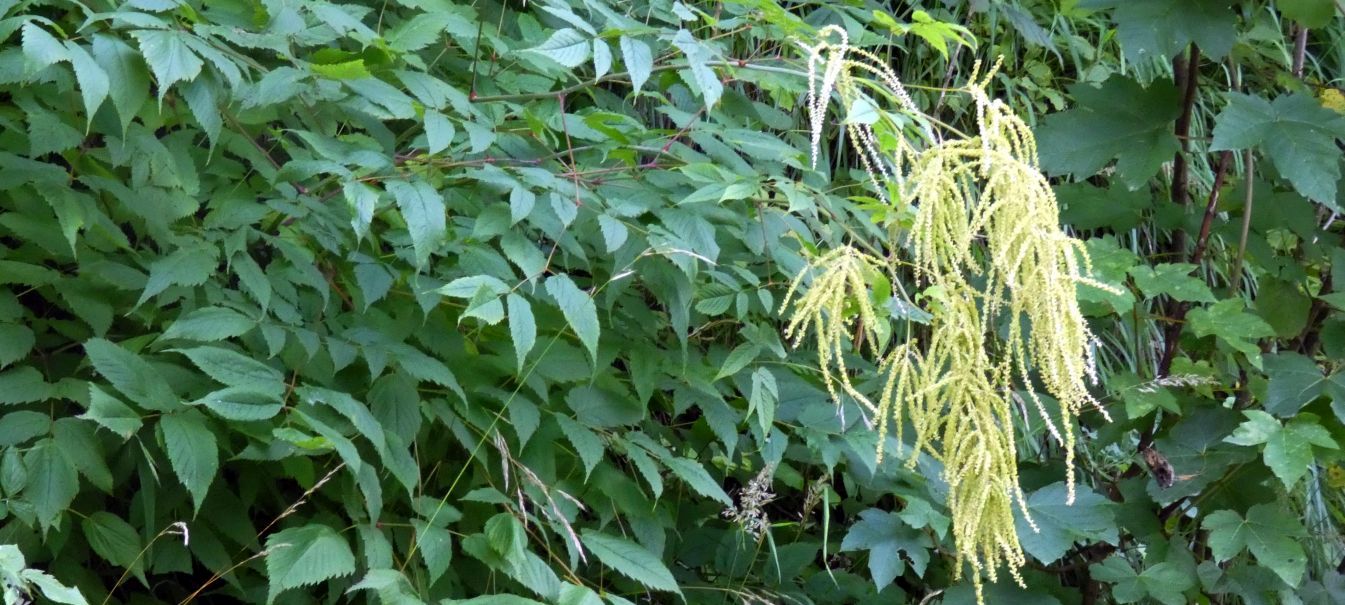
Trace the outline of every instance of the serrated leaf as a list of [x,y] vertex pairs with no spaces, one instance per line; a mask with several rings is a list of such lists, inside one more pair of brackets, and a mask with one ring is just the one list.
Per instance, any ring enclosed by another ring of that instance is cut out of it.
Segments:
[[1059,559],[1077,542],[1104,542],[1115,545],[1119,538],[1114,516],[1113,505],[1104,497],[1094,492],[1079,489],[1072,505],[1068,503],[1068,488],[1062,481],[1034,491],[1028,499],[1028,510],[1038,530],[1034,532],[1017,511],[1015,516],[1020,540],[1024,550],[1043,563],[1052,563]]
[[390,48],[399,52],[413,52],[424,48],[436,42],[445,31],[450,22],[459,17],[449,11],[431,11],[420,13],[386,32],[385,39]]
[[699,91],[707,107],[713,107],[723,94],[723,85],[718,76],[708,64],[712,57],[710,51],[700,42],[695,39],[688,30],[682,29],[674,37],[672,41],[675,46],[684,53],[688,63],[688,69],[684,74],[690,74],[689,84]]
[[189,410],[163,415],[159,423],[171,467],[191,494],[197,510],[199,510],[219,469],[219,455],[215,437],[206,424],[206,418],[196,410]]
[[1111,557],[1099,564],[1094,564],[1089,568],[1093,578],[1113,584],[1113,595],[1119,604],[1140,602],[1146,597],[1150,597],[1166,605],[1185,605],[1187,602],[1182,593],[1196,585],[1195,579],[1171,562],[1161,562],[1144,569],[1142,573],[1137,574],[1126,560],[1119,555]]
[[597,360],[597,350],[600,330],[595,303],[590,296],[575,285],[568,275],[560,274],[549,277],[545,283],[546,290],[556,302],[569,325],[588,351],[595,364]]
[[563,28],[552,33],[550,37],[540,45],[524,51],[543,55],[568,68],[574,68],[584,63],[590,56],[590,45],[589,38],[582,33],[572,28]]
[[728,376],[735,375],[756,359],[761,351],[761,347],[754,343],[745,343],[736,347],[727,357],[715,376],[714,380],[718,380]]
[[37,437],[48,434],[52,430],[53,420],[48,414],[29,410],[21,410],[5,414],[0,420],[0,447],[12,447],[26,442]]
[[179,31],[167,30],[137,30],[130,33],[139,43],[144,60],[148,64],[156,79],[161,102],[171,86],[178,82],[194,80],[200,73],[204,63],[191,49],[184,40],[184,36],[191,35]]
[[530,305],[527,300],[516,294],[510,293],[506,298],[510,334],[515,353],[518,371],[521,373],[528,354],[533,349],[536,339],[536,324]]
[[260,392],[246,388],[231,387],[207,393],[194,403],[205,406],[218,416],[227,420],[244,421],[253,421],[264,420],[276,416],[284,406],[275,393]]
[[1260,318],[1255,315],[1245,312],[1243,300],[1236,298],[1222,300],[1208,307],[1193,309],[1188,315],[1188,325],[1197,337],[1214,336],[1223,343],[1247,356],[1259,368],[1261,361],[1260,352],[1254,341],[1261,338],[1269,338],[1275,335],[1274,330]]
[[149,278],[146,282],[145,287],[136,305],[139,306],[171,286],[198,286],[206,282],[218,269],[217,250],[214,246],[198,245],[184,247],[151,263],[149,267]]
[[1212,303],[1217,300],[1204,281],[1190,275],[1197,266],[1185,263],[1164,263],[1152,266],[1142,265],[1131,268],[1130,273],[1140,290],[1148,297],[1154,297],[1165,295],[1179,301]]
[[168,339],[177,338],[209,342],[224,340],[243,335],[257,326],[257,322],[231,309],[220,307],[205,307],[194,311],[173,322],[163,334],[161,338]]
[[622,35],[619,40],[622,55],[622,59],[631,78],[632,88],[635,93],[639,93],[652,74],[653,58],[652,51],[648,44],[640,40]]
[[1283,425],[1269,414],[1260,410],[1247,410],[1242,413],[1247,419],[1225,441],[1239,445],[1252,446],[1264,444],[1264,462],[1288,489],[1292,489],[1314,463],[1313,446],[1328,449],[1337,449],[1338,445],[1327,431],[1309,414],[1305,414]]
[[424,115],[424,124],[427,141],[427,151],[431,154],[437,154],[449,147],[455,134],[455,128],[445,115],[433,110],[425,110]]
[[1322,369],[1311,359],[1298,353],[1286,351],[1263,357],[1263,364],[1268,380],[1265,399],[1263,404],[1264,410],[1281,417],[1292,416],[1323,393],[1328,383]]
[[284,375],[277,370],[261,362],[228,349],[217,347],[199,347],[190,349],[176,349],[172,350],[188,357],[194,365],[213,379],[228,386],[250,389],[258,392],[278,395],[285,390]]
[[86,131],[92,123],[93,117],[108,95],[111,86],[108,75],[89,52],[83,47],[72,42],[67,42],[65,46],[68,52],[72,68],[74,72],[85,108],[86,118]]
[[851,525],[844,538],[840,547],[842,551],[867,550],[870,573],[877,590],[881,591],[903,572],[905,565],[901,553],[908,557],[917,576],[923,576],[934,544],[927,535],[907,525],[897,514],[870,508],[860,512],[858,521]]
[[600,38],[594,38],[592,41],[592,53],[595,72],[595,78],[602,78],[610,71],[613,59],[610,47]]
[[22,459],[28,474],[28,481],[23,491],[23,498],[33,505],[39,522],[44,531],[50,528],[73,501],[79,489],[78,476],[75,468],[60,452],[54,441],[50,439],[44,439],[27,452]]
[[94,368],[118,390],[136,404],[144,408],[166,412],[179,409],[182,404],[165,379],[145,360],[116,344],[101,338],[94,338],[85,343],[84,349]]
[[733,501],[723,489],[719,482],[715,481],[700,463],[694,460],[673,455],[662,457],[663,463],[680,479],[695,491],[703,496],[710,498],[727,506],[733,506]]
[[429,583],[434,584],[444,573],[452,561],[452,537],[449,531],[440,527],[430,525],[416,518],[412,523],[419,552],[429,574]]
[[99,556],[118,567],[129,568],[139,559],[142,541],[139,535],[131,525],[124,520],[110,513],[100,511],[85,517],[81,522],[81,528],[90,546]]
[[44,400],[52,396],[52,387],[45,380],[41,373],[31,366],[19,366],[0,372],[0,404],[17,404],[34,402]]
[[1117,25],[1117,33],[1128,60],[1136,63],[1150,59],[1164,61],[1183,51],[1191,43],[1196,44],[1206,56],[1218,59],[1228,54],[1237,38],[1236,17],[1228,2],[1221,0],[1185,0],[1178,2],[1167,0],[1086,0],[1078,6],[1089,8],[1114,7],[1113,19]]
[[312,523],[304,526],[289,528],[270,535],[266,541],[266,567],[269,580],[268,603],[274,602],[279,593],[289,589],[310,586],[334,578],[355,574],[355,559],[348,542],[327,525]]
[[117,38],[109,35],[94,34],[92,47],[95,60],[108,76],[110,99],[118,114],[124,132],[149,97],[150,86],[149,75],[139,53]]
[[396,201],[410,232],[418,266],[423,267],[429,258],[446,236],[446,207],[442,196],[432,187],[423,181],[418,180],[414,182],[394,181],[387,183],[386,187]]
[[50,575],[37,569],[23,569],[19,574],[21,579],[36,586],[44,597],[56,603],[61,603],[67,605],[88,605],[87,601],[80,591],[73,587],[65,585]]
[[1323,107],[1309,95],[1298,93],[1279,96],[1273,102],[1258,96],[1229,92],[1227,106],[1216,118],[1211,151],[1234,150],[1260,147],[1273,162],[1277,170],[1290,181],[1298,192],[1310,199],[1334,207],[1336,202],[1336,184],[1341,175],[1337,139],[1345,138],[1345,117]]
[[598,219],[600,230],[603,236],[607,252],[612,253],[619,249],[626,241],[628,237],[628,230],[625,224],[618,220],[605,214],[599,214]]
[[21,32],[21,43],[24,57],[32,66],[34,72],[61,61],[69,60],[68,50],[64,45],[35,21],[29,20],[22,25]]
[[1216,563],[1226,561],[1248,548],[1261,565],[1268,567],[1291,587],[1297,586],[1305,571],[1307,559],[1299,540],[1308,534],[1292,512],[1276,504],[1259,504],[1249,508],[1245,518],[1233,511],[1221,510],[1208,515],[1202,523],[1202,527],[1209,531],[1209,547]]
[[378,201],[379,195],[377,190],[357,181],[350,181],[343,185],[343,193],[348,205],[352,212],[351,224],[358,239],[362,239],[368,233]]
[[309,69],[314,73],[322,77],[333,80],[353,80],[373,77],[363,58],[335,63],[317,63],[309,65]]
[[597,465],[602,460],[605,447],[602,440],[591,430],[575,421],[563,416],[557,415],[556,419],[563,433],[573,446],[578,454],[585,468],[585,479],[589,476]]
[[133,410],[123,402],[102,390],[96,385],[90,384],[89,408],[80,418],[91,420],[103,427],[108,429],[119,435],[124,439],[128,439],[138,431],[143,425],[141,417]]
[[599,561],[621,574],[649,588],[681,594],[677,582],[663,562],[643,547],[627,540],[587,529],[582,532],[582,542]]
[[0,370],[26,357],[35,344],[35,336],[31,329],[25,326],[12,324],[0,324]]
[[[1144,88],[1134,80],[1120,76],[1112,76],[1097,87],[1082,83],[1071,86],[1069,91],[1076,101],[1076,107],[1044,117],[1037,128],[1038,149],[1043,170],[1051,175],[1071,175],[1078,180],[1089,177],[1101,170],[1113,157],[1117,159],[1116,170],[1122,181],[1132,190],[1145,184],[1181,148],[1173,132],[1173,124],[1180,112],[1179,91],[1168,81],[1157,81]],[[1078,136],[1079,132],[1087,132],[1089,136]]]

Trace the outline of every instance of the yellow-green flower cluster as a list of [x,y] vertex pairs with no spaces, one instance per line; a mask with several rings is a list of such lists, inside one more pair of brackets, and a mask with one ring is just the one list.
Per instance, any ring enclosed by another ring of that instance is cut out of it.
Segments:
[[[810,329],[814,335],[825,382],[834,398],[838,388],[875,414],[881,458],[889,427],[910,423],[915,431],[911,465],[922,450],[943,463],[958,561],[971,566],[979,598],[982,577],[995,581],[1002,566],[1021,584],[1018,569],[1026,562],[1014,524],[1014,502],[1028,515],[1018,479],[1012,418],[1015,384],[1024,386],[1050,433],[1065,446],[1070,502],[1074,496],[1072,419],[1086,407],[1097,407],[1087,388],[1095,379],[1092,354],[1094,339],[1079,308],[1075,287],[1088,281],[1087,255],[1080,242],[1060,230],[1058,203],[1037,165],[1036,143],[1028,126],[1001,101],[991,99],[986,91],[999,64],[981,75],[978,64],[962,91],[974,101],[976,130],[970,135],[941,137],[925,128],[926,147],[918,150],[903,138],[881,154],[871,121],[847,120],[848,137],[881,195],[894,190],[899,199],[918,205],[908,238],[917,281],[937,298],[926,343],[896,342],[886,351],[879,336],[888,332],[886,321],[874,312],[865,276],[880,275],[884,262],[845,246],[822,255],[813,262],[819,276],[796,298],[804,274],[795,280],[785,304],[796,299],[786,331],[796,346]],[[865,89],[896,100],[900,110],[920,124],[927,124],[893,72],[875,56],[849,46],[842,29],[827,27],[809,53],[814,162],[830,97],[835,93],[847,108],[872,101]],[[847,347],[853,335],[863,335],[884,376],[877,404],[855,389],[844,361],[846,352],[862,353],[861,346]],[[1059,416],[1053,417],[1032,389],[1032,375],[1062,404]],[[993,327],[1007,324],[1007,335],[997,338]]]

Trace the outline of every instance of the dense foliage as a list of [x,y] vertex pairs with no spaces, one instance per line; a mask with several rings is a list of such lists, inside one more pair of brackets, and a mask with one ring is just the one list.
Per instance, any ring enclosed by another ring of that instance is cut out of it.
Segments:
[[[1026,565],[1021,588],[1005,576],[984,588],[986,603],[1345,603],[1345,373],[1345,241],[1342,237],[1345,31],[1333,0],[950,0],[892,4],[555,0],[540,2],[56,1],[0,1],[0,578],[7,603],[345,602],[518,604],[975,602],[972,578],[960,570],[941,462],[923,453],[907,466],[916,430],[879,432],[865,401],[880,401],[886,374],[863,354],[865,337],[928,339],[931,315],[951,294],[915,275],[920,208],[872,182],[868,162],[844,141],[855,125],[895,124],[875,146],[933,146],[896,100],[869,91],[813,121],[807,56],[825,25],[841,26],[852,44],[889,64],[940,132],[976,131],[978,105],[962,93],[978,61],[1005,60],[984,89],[1033,125],[1042,169],[1051,177],[1063,228],[1083,240],[1093,263],[1078,287],[1100,376],[1085,394],[1102,405],[1054,428],[1073,437],[1077,486],[1070,506],[1065,451],[1032,402],[1062,418],[1037,358],[1008,398],[1017,473],[1035,529],[1013,508]],[[904,267],[893,275],[871,270],[831,308],[838,315],[877,310],[872,334],[832,334],[846,388],[833,393],[814,344],[790,347],[785,292],[813,260],[845,248]],[[1033,335],[1042,317],[1010,317],[972,331]]]

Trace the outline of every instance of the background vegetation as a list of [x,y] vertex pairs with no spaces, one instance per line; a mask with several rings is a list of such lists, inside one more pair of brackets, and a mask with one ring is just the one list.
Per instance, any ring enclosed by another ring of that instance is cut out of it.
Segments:
[[[875,434],[852,401],[835,405],[822,389],[814,352],[782,345],[779,300],[809,254],[845,243],[866,248],[900,240],[912,209],[881,205],[840,136],[828,136],[819,170],[807,168],[806,72],[798,44],[829,23],[894,64],[922,109],[953,127],[970,123],[967,99],[949,95],[977,59],[1006,58],[991,90],[1036,124],[1044,169],[1057,178],[1063,223],[1089,243],[1096,277],[1122,293],[1085,288],[1111,423],[1089,413],[1079,423],[1080,498],[1064,506],[1063,454],[1030,413],[1018,427],[1022,478],[1040,532],[1019,528],[1030,562],[1025,591],[1004,580],[987,588],[988,603],[1345,603],[1345,472],[1338,447],[1345,442],[1345,251],[1340,219],[1345,30],[1332,0],[953,0],[913,3],[409,0],[391,1],[0,1],[0,532],[0,574],[10,604],[31,596],[65,603],[310,602],[460,603],[969,603],[969,583],[953,584],[947,513],[936,461],[874,463]],[[923,322],[922,297],[881,299],[893,322]],[[873,368],[854,358],[856,385],[879,388]]]

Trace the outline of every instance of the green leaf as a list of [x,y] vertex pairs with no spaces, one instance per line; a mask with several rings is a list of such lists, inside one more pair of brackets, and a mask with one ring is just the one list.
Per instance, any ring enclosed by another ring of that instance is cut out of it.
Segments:
[[567,405],[574,411],[576,419],[585,426],[599,428],[615,427],[636,424],[645,417],[645,407],[624,392],[620,393],[590,385],[582,385],[571,389],[565,398]]
[[876,587],[880,591],[903,573],[905,564],[900,553],[906,553],[917,576],[923,576],[934,544],[927,535],[908,525],[895,513],[870,508],[859,513],[860,520],[851,525],[841,544],[841,551],[867,550],[869,570]]
[[619,40],[622,55],[622,59],[630,76],[633,90],[636,94],[642,89],[652,73],[653,59],[652,51],[648,44],[638,39],[622,35]]
[[1211,151],[1236,150],[1260,147],[1273,162],[1278,172],[1288,179],[1301,195],[1334,208],[1336,201],[1336,184],[1340,177],[1340,163],[1336,140],[1345,136],[1345,117],[1322,106],[1309,95],[1298,93],[1279,96],[1272,102],[1262,97],[1238,93],[1229,93],[1227,106],[1216,118]]
[[140,416],[122,401],[107,393],[94,384],[89,384],[89,409],[78,418],[91,420],[125,439],[129,439],[144,425]]
[[335,80],[353,80],[373,77],[365,63],[364,58],[333,63],[313,63],[308,68],[314,73],[324,78]]
[[552,33],[548,39],[539,45],[524,51],[542,55],[568,68],[575,68],[588,60],[590,51],[590,39],[582,33],[572,28],[563,28]]
[[52,390],[51,385],[47,384],[39,371],[29,366],[20,366],[0,373],[0,404],[16,404],[27,403],[45,400],[52,396]]
[[1290,490],[1315,462],[1311,446],[1337,450],[1337,445],[1325,428],[1318,424],[1315,417],[1309,414],[1304,414],[1284,425],[1268,413],[1258,410],[1248,410],[1243,412],[1246,419],[1226,441],[1237,445],[1252,446],[1264,444],[1264,462]]
[[1024,550],[1043,563],[1057,562],[1076,542],[1101,542],[1117,544],[1119,537],[1114,515],[1114,505],[1104,497],[1092,491],[1079,489],[1072,505],[1068,503],[1068,489],[1064,482],[1056,482],[1033,492],[1028,499],[1028,512],[1038,531],[1034,531],[1020,515],[1016,515],[1017,531]]
[[1298,585],[1306,568],[1307,559],[1300,542],[1308,533],[1290,510],[1276,504],[1259,504],[1249,508],[1245,518],[1232,510],[1221,510],[1208,515],[1202,523],[1202,527],[1209,531],[1209,545],[1215,561],[1221,563],[1230,559],[1248,548],[1260,564],[1268,567],[1291,587]]
[[199,245],[180,248],[174,252],[151,263],[149,269],[149,276],[143,293],[135,305],[139,306],[171,286],[200,286],[213,276],[218,268],[217,251],[213,246]]
[[258,392],[245,387],[228,387],[202,396],[194,404],[204,405],[222,419],[238,421],[257,421],[274,417],[283,409],[284,405],[275,392]]
[[1293,416],[1303,407],[1322,395],[1328,382],[1321,369],[1310,359],[1300,354],[1292,352],[1281,352],[1263,358],[1263,366],[1269,380],[1263,405],[1266,411],[1281,417]]
[[22,410],[5,414],[0,420],[0,447],[12,447],[26,442],[37,437],[48,434],[52,428],[52,418],[47,414],[29,410]]
[[735,348],[728,356],[723,363],[713,380],[718,380],[725,377],[735,375],[756,359],[761,351],[761,347],[754,343],[744,343]]
[[351,181],[343,185],[343,194],[352,212],[351,224],[356,234],[357,238],[362,240],[368,233],[378,201],[379,195],[377,190],[357,181]]
[[563,433],[574,447],[585,467],[585,478],[587,478],[602,459],[605,448],[602,440],[592,431],[586,427],[566,417],[557,415],[556,419]]
[[167,30],[137,30],[130,33],[139,42],[141,53],[154,75],[158,86],[160,102],[174,83],[192,80],[198,76],[203,65],[202,61],[185,42],[184,37],[190,35],[179,31]]
[[386,188],[393,196],[406,222],[415,252],[417,265],[422,267],[446,236],[446,210],[443,198],[434,188],[424,181],[418,180],[414,182],[392,181],[387,183]]
[[1036,133],[1042,169],[1051,175],[1069,175],[1081,180],[1098,172],[1113,158],[1117,159],[1116,170],[1122,182],[1132,190],[1143,186],[1181,148],[1173,132],[1173,124],[1180,112],[1180,94],[1170,81],[1157,81],[1144,88],[1134,80],[1120,76],[1111,76],[1097,88],[1083,83],[1072,85],[1069,90],[1078,103],[1075,108],[1046,116],[1041,121]]
[[467,599],[450,599],[440,602],[444,605],[546,605],[538,601],[515,595],[509,594],[497,594],[493,595],[485,595]]
[[452,537],[449,531],[441,527],[430,525],[421,520],[417,519],[411,522],[415,532],[417,548],[426,566],[429,576],[429,583],[433,584],[447,571],[452,559]]
[[1093,565],[1089,568],[1093,579],[1114,584],[1112,594],[1118,603],[1133,603],[1142,601],[1146,597],[1150,597],[1166,605],[1184,605],[1188,602],[1182,594],[1196,585],[1195,578],[1184,572],[1176,564],[1169,562],[1161,562],[1146,568],[1139,575],[1122,556],[1114,555],[1101,563]]
[[433,110],[425,110],[424,115],[424,124],[427,141],[427,151],[431,154],[437,154],[448,148],[455,134],[455,128],[445,115]]
[[[707,107],[713,108],[723,94],[723,85],[718,76],[708,64],[713,58],[710,51],[700,42],[696,40],[688,30],[682,28],[673,38],[672,43],[687,56],[688,68],[682,75],[695,89],[699,91]],[[689,73],[690,77],[685,76]]]
[[1235,298],[1222,300],[1208,307],[1193,309],[1188,315],[1188,326],[1197,337],[1214,336],[1221,342],[1235,350],[1243,353],[1255,365],[1259,367],[1261,362],[1260,351],[1255,343],[1257,339],[1274,337],[1274,330],[1260,318],[1247,312],[1241,299]]
[[1195,43],[1204,55],[1218,60],[1229,53],[1237,39],[1236,17],[1226,0],[1185,0],[1178,2],[1167,0],[1085,0],[1078,5],[1087,8],[1115,8],[1113,18],[1117,25],[1117,33],[1128,60],[1136,63],[1149,59],[1165,61],[1186,49],[1189,44]]
[[549,277],[545,283],[546,290],[556,302],[569,325],[589,352],[591,359],[597,362],[597,350],[600,330],[595,303],[589,295],[577,287],[567,274],[560,274]]
[[1151,266],[1141,265],[1131,268],[1130,273],[1140,290],[1148,297],[1166,295],[1177,301],[1211,303],[1216,302],[1216,298],[1204,281],[1189,274],[1198,267],[1185,263],[1164,264]]
[[582,542],[599,561],[621,574],[651,589],[682,594],[670,571],[660,559],[641,546],[627,540],[592,530],[585,529],[582,533]]
[[175,473],[191,494],[197,510],[199,510],[219,469],[219,453],[214,434],[207,427],[205,417],[198,411],[189,409],[184,411],[162,416],[159,423],[169,461]]
[[1294,20],[1304,27],[1309,28],[1321,28],[1327,26],[1334,19],[1336,11],[1336,3],[1332,0],[1278,0],[1276,4],[1284,17]]
[[36,586],[44,597],[54,602],[69,605],[88,605],[87,601],[78,589],[63,584],[47,573],[34,569],[24,569],[20,574],[21,579]]
[[565,583],[561,587],[560,595],[557,601],[557,605],[605,605],[600,596],[590,588],[569,583]]
[[24,57],[32,67],[33,71],[37,71],[61,61],[69,60],[68,50],[63,44],[43,28],[36,21],[30,20],[23,24],[21,30],[22,48]]
[[732,506],[733,502],[718,481],[714,480],[701,464],[695,460],[672,455],[662,457],[664,464],[680,479],[695,491],[703,496],[710,498],[727,506]]
[[72,42],[67,42],[65,46],[67,50],[85,108],[86,118],[86,130],[92,123],[94,115],[107,97],[111,86],[108,75],[89,52],[83,47]]
[[123,132],[148,100],[151,87],[148,72],[139,53],[119,39],[109,35],[94,34],[92,47],[95,60],[108,76],[110,100],[118,112]]
[[95,338],[85,342],[84,349],[94,368],[120,392],[141,407],[157,411],[169,412],[181,408],[182,404],[165,379],[143,358],[105,339]]
[[84,535],[90,546],[99,556],[118,567],[129,568],[139,560],[142,543],[139,535],[132,526],[122,519],[110,513],[99,511],[86,517],[80,522]]
[[530,305],[527,300],[516,294],[510,293],[506,298],[510,334],[515,353],[518,371],[521,373],[528,354],[533,349],[536,339],[536,324]]
[[11,324],[0,324],[0,370],[26,357],[35,344],[35,336],[32,330],[26,326]]
[[284,375],[268,365],[225,348],[208,346],[189,349],[173,349],[172,351],[185,355],[202,371],[213,379],[228,386],[243,388],[278,396],[285,390]]
[[268,603],[274,602],[279,593],[289,589],[311,586],[330,579],[355,574],[355,559],[348,542],[327,525],[311,523],[300,527],[293,527],[271,534],[266,541],[266,566],[269,583]]
[[1307,325],[1310,313],[1311,301],[1307,295],[1301,292],[1296,284],[1282,280],[1267,277],[1258,281],[1255,307],[1257,312],[1275,331],[1279,338],[1289,339],[1297,336]]
[[1060,184],[1055,187],[1056,195],[1061,207],[1061,222],[1082,229],[1106,228],[1118,233],[1139,226],[1145,219],[1144,213],[1153,202],[1149,191],[1135,191],[1123,186],[1097,187],[1087,182]]
[[489,547],[498,555],[507,562],[518,562],[524,558],[527,550],[527,533],[521,522],[510,513],[497,513],[486,522],[483,528]]
[[438,41],[450,23],[459,17],[452,12],[440,10],[420,13],[386,32],[384,37],[388,45],[392,50],[403,53],[412,52],[422,49]]
[[192,312],[172,323],[161,337],[165,339],[175,338],[211,342],[241,336],[257,326],[257,322],[231,309],[220,307],[205,307]]
[[28,481],[23,491],[23,498],[33,505],[39,522],[45,531],[51,528],[65,510],[69,508],[79,490],[78,476],[75,467],[60,453],[59,448],[52,439],[43,439],[24,455],[23,463],[28,473]]
[[610,71],[613,59],[611,52],[610,46],[600,38],[595,38],[592,42],[592,52],[595,74],[595,78],[602,78]]

